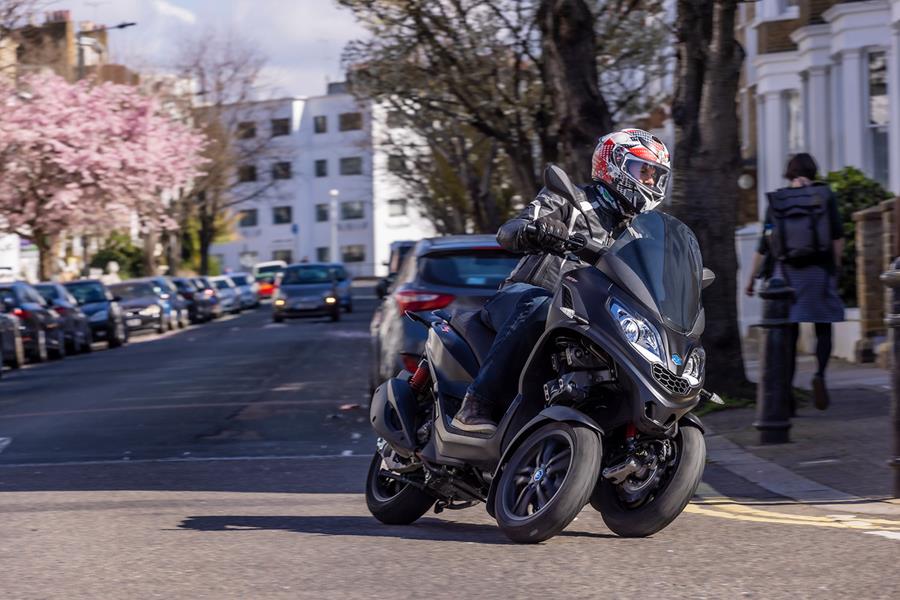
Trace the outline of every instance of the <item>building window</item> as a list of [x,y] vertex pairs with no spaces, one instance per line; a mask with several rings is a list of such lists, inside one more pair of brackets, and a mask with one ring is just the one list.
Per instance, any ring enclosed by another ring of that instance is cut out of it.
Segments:
[[290,134],[290,120],[286,118],[280,119],[271,119],[271,127],[272,137],[285,136]]
[[316,212],[316,222],[325,222],[329,221],[329,204],[318,204],[315,206]]
[[886,53],[882,51],[868,53],[868,96],[869,156],[869,163],[872,167],[871,172],[873,178],[884,186],[888,186],[888,127],[890,119],[888,100]]
[[342,261],[346,263],[363,262],[365,261],[365,246],[361,244],[355,244],[351,245],[342,246],[341,251]]
[[255,165],[243,165],[238,168],[238,178],[240,182],[253,182],[257,181],[257,171]]
[[340,159],[340,175],[362,175],[362,157],[349,157]]
[[280,260],[285,262],[289,264],[293,262],[292,257],[292,250],[274,250],[272,253],[272,260]]
[[327,159],[318,159],[320,160],[315,160],[314,167],[316,177],[326,177],[328,174],[327,163]]
[[273,224],[288,224],[292,223],[292,206],[279,206],[277,207],[273,207],[272,212]]
[[330,262],[330,247],[316,247],[316,260],[319,262]]
[[253,139],[256,135],[256,126],[254,122],[240,122],[237,127],[237,137],[240,139]]
[[344,131],[361,130],[363,122],[362,117],[362,113],[356,112],[349,113],[341,113],[339,116],[339,130]]
[[405,159],[402,155],[390,155],[388,158],[388,170],[392,173],[399,174],[403,174],[407,172],[407,167]]
[[407,199],[392,199],[388,201],[388,216],[395,217],[402,216],[406,216],[407,212]]
[[402,112],[398,110],[391,110],[387,112],[386,121],[387,127],[392,129],[402,127],[404,123],[404,116]]
[[257,209],[248,209],[240,211],[238,214],[239,220],[239,227],[245,228],[248,227],[256,227],[258,224],[258,213]]
[[803,116],[801,96],[799,91],[793,90],[786,93],[787,127],[787,138],[788,153],[793,154],[803,151],[805,149],[803,125]]
[[318,134],[327,133],[327,117],[323,115],[318,116],[314,116],[313,120],[314,128],[314,133]]
[[272,175],[273,179],[291,179],[292,175],[292,166],[290,162],[284,161],[286,162],[277,162],[273,164],[272,169]]
[[362,201],[349,201],[341,203],[341,219],[345,220],[364,219],[364,207]]

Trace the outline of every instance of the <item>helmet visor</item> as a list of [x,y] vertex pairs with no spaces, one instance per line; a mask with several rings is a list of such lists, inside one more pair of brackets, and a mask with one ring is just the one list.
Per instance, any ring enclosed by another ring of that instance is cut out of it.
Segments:
[[644,161],[637,158],[630,157],[625,160],[623,167],[630,177],[653,194],[664,195],[666,190],[669,178],[669,169],[660,165]]

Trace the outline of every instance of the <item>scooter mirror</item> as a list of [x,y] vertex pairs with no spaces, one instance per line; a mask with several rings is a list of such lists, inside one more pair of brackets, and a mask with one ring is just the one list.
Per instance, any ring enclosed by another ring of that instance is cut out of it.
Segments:
[[716,275],[712,270],[708,268],[704,268],[702,278],[702,289],[705,289],[714,283],[716,279]]
[[548,164],[544,171],[544,185],[551,191],[563,197],[571,204],[575,207],[580,210],[575,187],[564,170],[553,164]]

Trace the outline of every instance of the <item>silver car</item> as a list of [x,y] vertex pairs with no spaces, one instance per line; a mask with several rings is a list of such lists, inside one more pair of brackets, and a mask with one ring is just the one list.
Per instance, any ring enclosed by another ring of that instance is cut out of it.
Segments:
[[259,285],[251,274],[243,272],[237,273],[229,273],[228,276],[235,284],[241,308],[253,308],[258,307],[260,303],[258,293]]
[[242,308],[237,288],[233,281],[227,276],[209,277],[210,284],[216,289],[222,312],[239,313]]

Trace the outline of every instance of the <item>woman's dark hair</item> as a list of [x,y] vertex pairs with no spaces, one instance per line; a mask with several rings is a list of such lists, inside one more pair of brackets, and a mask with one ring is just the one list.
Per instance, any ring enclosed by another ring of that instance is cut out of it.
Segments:
[[818,172],[817,163],[811,155],[807,153],[798,153],[790,158],[785,169],[784,177],[790,181],[799,177],[804,177],[810,180],[815,180]]

